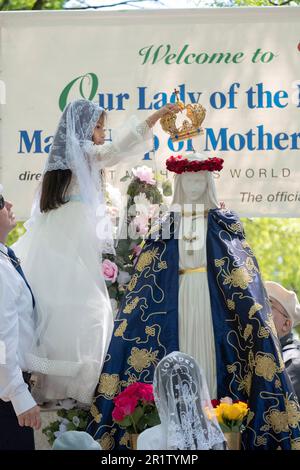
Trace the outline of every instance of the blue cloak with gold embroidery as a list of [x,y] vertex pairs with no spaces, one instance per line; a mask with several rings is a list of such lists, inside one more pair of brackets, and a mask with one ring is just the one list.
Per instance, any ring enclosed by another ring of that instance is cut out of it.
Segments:
[[[213,209],[208,212],[207,246],[207,268],[216,351],[218,398],[227,396],[247,402],[250,408],[245,429],[242,435],[242,445],[244,449],[300,449],[300,409],[289,379],[285,370],[268,300],[261,278],[257,262],[245,238],[243,227],[236,214],[227,210]],[[170,213],[147,241],[139,257],[120,310],[115,321],[114,331],[91,409],[91,415],[87,430],[101,445],[103,449],[124,448],[129,447],[129,436],[114,423],[111,416],[114,407],[113,398],[129,384],[136,381],[152,383],[155,365],[166,355],[179,349],[178,324],[179,260],[177,232],[180,220],[179,215]]]

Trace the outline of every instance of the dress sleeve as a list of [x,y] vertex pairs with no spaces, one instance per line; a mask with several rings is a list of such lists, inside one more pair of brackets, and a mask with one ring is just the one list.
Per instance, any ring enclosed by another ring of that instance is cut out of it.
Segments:
[[137,441],[137,450],[166,450],[166,445],[163,445],[164,440],[165,440],[163,435],[162,434],[161,429],[161,425],[157,425],[153,427],[148,429],[139,434]]
[[12,288],[8,271],[3,272],[5,268],[2,265],[0,275],[0,301],[1,305],[0,314],[0,399],[7,401],[11,401],[17,416],[22,413],[37,405],[29,392],[28,387],[24,382],[21,369],[19,365],[18,356],[19,333],[18,306],[16,299],[16,293]]
[[96,159],[99,169],[113,166],[122,161],[126,160],[126,163],[130,162],[135,163],[144,156],[143,155],[153,149],[153,133],[146,121],[139,121],[136,116],[131,116],[125,124],[112,131],[112,142],[109,142],[102,145],[92,145],[90,154],[92,159]]

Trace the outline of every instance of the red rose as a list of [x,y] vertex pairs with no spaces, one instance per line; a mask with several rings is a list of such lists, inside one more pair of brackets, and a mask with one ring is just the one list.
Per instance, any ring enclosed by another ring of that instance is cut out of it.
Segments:
[[116,404],[117,408],[122,412],[123,412],[124,416],[127,416],[132,414],[137,406],[138,400],[136,397],[128,397],[124,396],[119,398]]
[[214,400],[211,400],[211,405],[212,403],[213,408],[215,408],[220,404],[220,400],[216,399],[212,399]]
[[141,384],[140,391],[140,398],[146,400],[144,401],[148,401],[153,402],[154,400],[153,390],[153,386],[150,384]]
[[125,414],[124,414],[123,410],[117,407],[115,407],[112,413],[112,417],[115,421],[119,421],[120,422],[125,418]]

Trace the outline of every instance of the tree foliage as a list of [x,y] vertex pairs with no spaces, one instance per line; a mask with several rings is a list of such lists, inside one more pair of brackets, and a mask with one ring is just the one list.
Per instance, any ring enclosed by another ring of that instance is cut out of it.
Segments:
[[0,11],[21,10],[55,10],[62,9],[65,2],[65,0],[8,0],[0,0]]
[[294,290],[300,296],[300,219],[261,218],[257,219],[243,219],[244,227],[247,239],[258,261],[261,272],[264,280],[271,280],[280,283],[288,289]]

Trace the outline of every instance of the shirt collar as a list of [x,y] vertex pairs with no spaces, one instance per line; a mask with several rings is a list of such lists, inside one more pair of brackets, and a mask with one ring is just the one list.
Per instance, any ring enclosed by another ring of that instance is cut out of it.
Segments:
[[8,250],[6,246],[2,243],[0,241],[0,250],[6,254],[8,254]]

